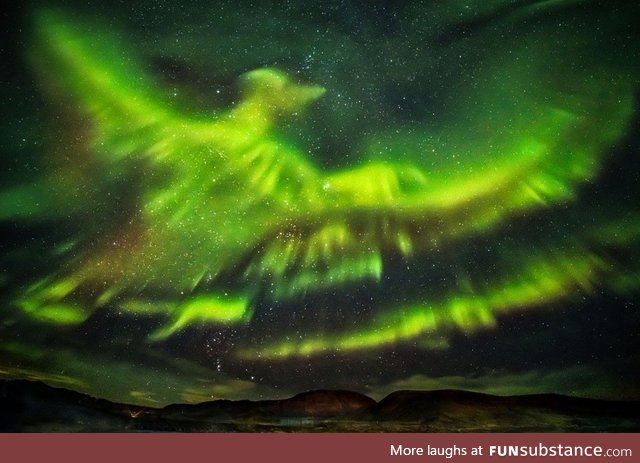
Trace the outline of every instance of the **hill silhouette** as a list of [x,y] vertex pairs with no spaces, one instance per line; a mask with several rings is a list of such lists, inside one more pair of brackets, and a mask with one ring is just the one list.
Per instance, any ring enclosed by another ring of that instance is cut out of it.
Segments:
[[189,432],[270,432],[274,431],[337,432],[381,431],[386,432],[591,432],[614,431],[636,432],[640,430],[640,402],[607,401],[550,394],[515,396],[498,396],[458,390],[414,391],[395,391],[378,402],[360,393],[342,390],[319,390],[304,392],[286,399],[257,401],[243,400],[218,400],[194,404],[175,404],[160,408],[115,403],[66,389],[54,388],[39,382],[13,380],[0,382],[0,431],[9,432],[49,431],[58,432],[112,432],[156,431]]

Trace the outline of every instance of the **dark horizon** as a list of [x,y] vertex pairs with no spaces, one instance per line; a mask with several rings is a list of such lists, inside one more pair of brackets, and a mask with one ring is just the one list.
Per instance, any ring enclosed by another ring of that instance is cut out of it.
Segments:
[[542,394],[519,396],[497,396],[457,390],[421,391],[397,391],[378,401],[351,391],[309,391],[281,400],[239,401],[219,400],[194,404],[174,404],[159,408],[121,404],[94,398],[69,390],[52,388],[41,382],[11,380],[0,382],[0,432],[276,432],[371,432],[375,431],[396,432],[480,432],[489,430],[495,432],[634,432],[640,429],[640,402],[609,401],[576,398],[554,394]]

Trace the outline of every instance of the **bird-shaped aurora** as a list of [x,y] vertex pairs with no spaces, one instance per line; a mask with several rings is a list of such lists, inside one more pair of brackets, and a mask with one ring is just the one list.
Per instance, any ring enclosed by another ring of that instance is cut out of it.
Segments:
[[[243,97],[234,105],[205,117],[173,104],[134,58],[123,58],[119,42],[85,31],[81,24],[53,10],[38,14],[28,57],[47,100],[75,122],[56,128],[61,133],[74,133],[51,151],[52,167],[35,187],[15,187],[2,195],[3,220],[36,221],[65,216],[86,222],[87,233],[59,247],[60,267],[13,294],[12,304],[18,312],[46,324],[81,325],[99,310],[113,310],[134,316],[158,317],[163,325],[148,332],[149,342],[160,342],[191,326],[242,328],[251,324],[261,307],[305,304],[307,310],[325,310],[322,294],[337,295],[353,287],[384,288],[388,266],[402,262],[415,289],[391,287],[383,292],[403,291],[402,298],[387,297],[371,303],[356,325],[306,330],[302,337],[279,333],[266,340],[241,339],[232,354],[242,358],[271,359],[389,346],[402,341],[435,346],[453,330],[471,331],[496,325],[497,316],[570,299],[601,286],[616,292],[638,288],[637,270],[611,258],[607,250],[636,247],[640,222],[634,211],[612,212],[587,226],[577,225],[583,216],[566,215],[565,228],[528,246],[518,242],[487,253],[482,285],[454,269],[455,283],[436,290],[415,269],[441,265],[446,251],[481,241],[488,232],[509,236],[510,223],[528,215],[560,209],[578,200],[582,187],[597,179],[613,147],[622,136],[632,114],[634,79],[626,75],[610,76],[597,70],[581,78],[573,74],[569,92],[553,91],[542,97],[547,82],[532,83],[516,61],[487,66],[483,92],[512,103],[514,111],[470,117],[482,110],[461,110],[460,121],[425,138],[423,146],[438,138],[453,146],[464,130],[474,131],[484,118],[509,120],[503,133],[478,133],[476,142],[460,149],[468,163],[429,169],[431,150],[412,152],[413,146],[391,143],[382,156],[372,156],[356,166],[331,169],[321,168],[306,151],[277,133],[281,121],[306,118],[326,92],[321,86],[303,84],[283,71],[265,66],[238,76]],[[499,72],[532,88],[529,93],[503,91]],[[130,199],[115,199],[124,187]]]

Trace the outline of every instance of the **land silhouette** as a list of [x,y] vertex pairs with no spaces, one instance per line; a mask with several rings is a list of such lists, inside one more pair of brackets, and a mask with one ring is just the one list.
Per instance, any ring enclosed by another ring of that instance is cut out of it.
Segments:
[[640,431],[640,402],[611,401],[547,394],[512,396],[497,396],[460,390],[397,391],[378,401],[357,392],[341,390],[319,390],[304,392],[286,399],[254,401],[246,400],[218,400],[194,404],[174,404],[161,408],[116,403],[69,390],[51,387],[41,382],[11,380],[0,382],[0,431],[7,432],[635,432]]

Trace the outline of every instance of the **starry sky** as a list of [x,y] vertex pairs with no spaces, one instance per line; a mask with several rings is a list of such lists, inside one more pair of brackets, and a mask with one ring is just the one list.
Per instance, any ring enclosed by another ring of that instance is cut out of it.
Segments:
[[639,399],[640,205],[638,201],[640,132],[638,7],[624,1],[474,1],[168,2],[154,0],[129,2],[29,1],[4,14],[2,49],[2,154],[5,166],[0,177],[0,378],[27,378],[117,401],[155,406],[218,399],[284,398],[309,389],[350,389],[378,399],[395,390],[457,388],[497,394],[558,393],[588,397]]

